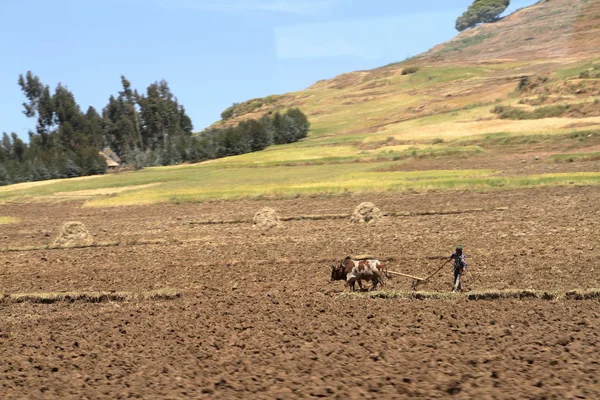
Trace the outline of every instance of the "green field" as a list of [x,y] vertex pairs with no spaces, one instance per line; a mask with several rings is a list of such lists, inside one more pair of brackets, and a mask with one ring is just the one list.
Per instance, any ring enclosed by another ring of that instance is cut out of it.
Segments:
[[496,171],[483,169],[465,170],[441,170],[406,172],[400,171],[384,172],[393,162],[353,162],[315,165],[280,166],[234,166],[227,164],[211,163],[174,167],[157,167],[121,174],[56,181],[39,184],[0,188],[0,202],[58,201],[62,200],[85,199],[88,206],[115,206],[158,203],[163,202],[194,202],[211,200],[268,197],[290,197],[302,195],[341,195],[351,193],[386,191],[400,192],[413,191],[422,192],[440,190],[487,190],[504,188],[535,187],[554,185],[595,185],[600,183],[600,172],[589,172],[529,175],[509,177],[496,175]]
[[[501,119],[491,111],[498,105],[534,109],[518,103],[522,96],[531,97],[536,93],[520,94],[517,89],[520,77],[512,78],[519,69],[554,68],[554,75],[539,91],[553,91],[555,84],[566,86],[571,78],[592,66],[593,62],[557,65],[546,62],[506,62],[474,66],[421,66],[414,74],[402,75],[403,65],[347,74],[328,81],[322,81],[303,91],[284,95],[258,104],[279,109],[298,106],[310,117],[311,129],[307,138],[296,143],[271,147],[259,152],[213,160],[194,165],[146,168],[138,171],[100,176],[18,184],[0,188],[0,202],[27,202],[83,200],[86,206],[120,206],[169,202],[197,202],[221,199],[262,198],[345,194],[367,192],[420,192],[450,190],[492,190],[565,185],[596,185],[600,183],[600,174],[592,163],[586,163],[590,168],[553,170],[548,173],[518,171],[510,158],[497,162],[491,169],[484,160],[529,152],[537,160],[537,153],[542,153],[545,164],[563,165],[599,160],[597,149],[600,144],[600,117],[580,115],[522,120]],[[567,93],[561,103],[580,103],[593,100],[595,83],[588,81],[590,96]],[[249,105],[245,108],[250,113],[267,110]],[[0,218],[0,223],[10,223],[15,221]]]

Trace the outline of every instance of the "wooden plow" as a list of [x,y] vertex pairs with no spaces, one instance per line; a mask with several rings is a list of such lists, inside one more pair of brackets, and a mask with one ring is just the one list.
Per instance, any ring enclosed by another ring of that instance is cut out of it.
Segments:
[[[393,275],[406,277],[412,279],[412,283],[411,288],[415,291],[419,285],[427,283],[433,277],[441,271],[444,267],[450,260],[446,260],[437,270],[425,278],[423,278],[411,275],[393,271],[386,270],[385,273],[387,275]],[[351,256],[352,259],[360,260],[373,259],[377,258],[368,254],[362,254],[360,255]]]
[[434,276],[441,271],[444,266],[450,261],[448,259],[442,266],[433,273],[428,276],[425,278],[418,277],[411,275],[393,271],[386,271],[387,274],[395,275],[410,278],[414,281],[412,281],[411,289],[416,290],[419,285],[427,283]]

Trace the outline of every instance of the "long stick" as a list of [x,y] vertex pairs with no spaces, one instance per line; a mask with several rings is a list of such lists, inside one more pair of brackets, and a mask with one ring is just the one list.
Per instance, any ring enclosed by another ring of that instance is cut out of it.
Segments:
[[451,260],[447,260],[440,268],[430,275],[425,279],[427,281],[435,275],[444,268],[444,266]]
[[421,278],[410,275],[397,272],[387,270],[389,271],[386,272],[390,274],[402,276],[414,279],[420,281],[426,281],[426,279]]

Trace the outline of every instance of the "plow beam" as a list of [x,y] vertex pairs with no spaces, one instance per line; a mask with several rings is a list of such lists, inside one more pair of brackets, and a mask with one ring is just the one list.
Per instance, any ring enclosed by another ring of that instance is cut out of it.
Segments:
[[417,281],[423,282],[427,281],[426,279],[418,277],[393,271],[387,271],[388,274],[396,275],[406,277],[413,279]]

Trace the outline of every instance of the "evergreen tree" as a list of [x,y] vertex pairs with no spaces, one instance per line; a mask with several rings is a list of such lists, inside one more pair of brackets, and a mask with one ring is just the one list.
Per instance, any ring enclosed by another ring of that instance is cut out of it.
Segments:
[[14,133],[11,133],[12,141],[12,146],[11,144],[12,151],[14,155],[14,159],[20,162],[24,161],[24,158],[25,152],[27,148],[26,144],[18,137],[16,133],[12,132]]
[[65,164],[64,168],[64,172],[66,177],[69,178],[80,176],[81,176],[81,169],[77,163],[75,162],[70,158],[68,158]]
[[75,151],[88,145],[87,137],[85,133],[85,118],[81,111],[79,106],[76,102],[73,94],[65,87],[60,84],[57,87],[53,96],[55,122],[58,127],[57,131],[59,140],[63,148],[71,151]]
[[103,119],[96,110],[95,108],[90,106],[87,111],[85,115],[85,124],[86,126],[85,131],[87,135],[87,140],[90,145],[91,146],[97,149],[101,149],[105,146],[104,129],[105,124]]
[[3,152],[4,157],[8,160],[12,159],[12,154],[13,154],[11,138],[9,136],[6,132],[3,132],[2,140],[1,144]]
[[307,137],[310,125],[308,119],[304,113],[298,108],[290,108],[286,113],[286,115],[294,120],[297,130],[296,136],[293,141],[297,141],[303,138]]
[[497,21],[502,13],[507,9],[510,3],[510,0],[475,0],[469,7],[456,21],[456,28],[459,32],[475,26],[481,23],[488,23]]
[[280,130],[279,136],[281,141],[286,144],[295,142],[300,135],[299,129],[294,119],[285,113],[282,117],[281,132]]
[[13,183],[12,178],[4,164],[0,164],[0,186],[8,185]]
[[106,138],[106,145],[107,145],[120,156],[123,156],[130,148],[127,138],[128,137],[127,132],[130,130],[127,125],[128,125],[123,116],[122,104],[113,96],[111,95],[107,104],[102,113],[104,121],[104,130]]
[[[143,123],[143,135],[152,150],[162,147],[165,151],[177,143],[181,143],[179,136],[189,138],[191,135],[193,127],[190,119],[187,115],[183,106],[179,105],[177,100],[170,90],[167,82],[163,80],[149,85],[145,95],[139,97],[140,106]],[[169,144],[169,139],[173,139],[172,144]]]
[[254,119],[250,119],[241,123],[240,126],[249,143],[249,147],[251,152],[263,150],[273,142],[267,131],[265,127],[260,123]]
[[125,76],[121,76],[121,82],[123,90],[119,92],[119,102],[121,106],[122,118],[128,120],[127,126],[130,128],[128,139],[131,142],[130,147],[138,147],[143,151],[145,148],[144,142],[142,137],[140,119],[138,114],[137,104],[139,96],[137,91],[132,91],[131,87],[131,83],[127,80]]
[[36,132],[41,136],[41,142],[44,149],[47,149],[51,147],[50,135],[53,130],[54,124],[54,102],[50,92],[49,87],[42,84],[41,80],[29,70],[24,78],[23,75],[19,75],[18,83],[29,102],[30,103],[22,103],[25,109],[24,114],[31,119],[37,116]]
[[282,144],[286,143],[284,134],[283,129],[283,116],[278,112],[276,112],[273,117],[270,124],[270,128],[272,133],[273,141],[274,144]]

